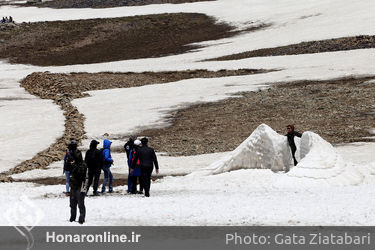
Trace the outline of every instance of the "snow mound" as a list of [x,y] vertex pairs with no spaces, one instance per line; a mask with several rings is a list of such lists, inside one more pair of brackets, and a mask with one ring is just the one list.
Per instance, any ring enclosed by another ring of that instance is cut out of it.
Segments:
[[290,150],[288,146],[287,139],[285,136],[279,134],[265,124],[261,124],[256,128],[252,134],[233,151],[219,160],[210,165],[209,167],[198,173],[208,175],[217,174],[240,169],[270,169],[274,171],[279,171],[292,164],[292,159]]
[[273,186],[277,188],[296,187],[304,187],[332,185],[357,185],[363,183],[366,176],[370,170],[365,171],[361,168],[345,162],[341,156],[331,144],[326,141],[317,134],[312,132],[304,132],[301,138],[295,138],[295,142],[297,147],[296,156],[299,162],[295,168],[293,165],[291,153],[287,140],[287,137],[279,134],[267,125],[261,124],[250,136],[233,151],[214,163],[204,170],[193,173],[195,175],[213,175],[241,169],[270,169],[273,171],[281,171],[289,167],[292,169],[276,181]]
[[357,185],[363,183],[365,176],[359,167],[346,163],[333,146],[318,135],[318,134],[311,132],[305,132],[302,136],[299,151],[299,156],[301,160],[296,167],[295,167],[276,183],[273,185],[285,187],[288,186],[297,187],[301,187],[341,185]]

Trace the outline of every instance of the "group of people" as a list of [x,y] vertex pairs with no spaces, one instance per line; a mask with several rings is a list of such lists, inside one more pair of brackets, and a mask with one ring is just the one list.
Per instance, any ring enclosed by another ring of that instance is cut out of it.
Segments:
[[2,23],[14,23],[12,16],[9,16],[9,18],[7,17],[2,17],[1,22]]
[[[80,224],[84,224],[86,211],[84,201],[86,195],[93,182],[93,195],[99,195],[98,190],[99,180],[102,169],[104,173],[104,177],[101,192],[105,194],[107,181],[109,186],[109,193],[113,193],[113,176],[110,169],[114,162],[111,156],[111,146],[112,142],[107,139],[103,140],[103,147],[100,151],[97,147],[100,143],[96,140],[92,140],[83,160],[81,151],[77,148],[78,144],[76,140],[71,140],[64,158],[64,172],[66,176],[66,195],[70,197],[70,203],[71,213],[70,222],[76,221],[77,211],[77,204],[80,212],[79,221]],[[124,146],[127,157],[127,163],[129,171],[128,180],[128,187],[127,192],[131,194],[145,193],[146,198],[150,196],[151,175],[155,166],[157,175],[159,172],[159,168],[157,158],[154,149],[148,146],[148,139],[145,137],[140,140],[133,134]],[[297,165],[298,163],[295,157],[296,147],[294,140],[294,136],[301,137],[302,135],[294,130],[294,125],[287,125],[287,135],[288,143],[291,149],[294,165]],[[137,190],[138,182],[141,189]],[[289,167],[287,167],[286,172],[289,171]]]
[[[101,190],[101,193],[105,193],[107,184],[109,193],[113,193],[113,176],[110,169],[114,162],[111,156],[111,146],[112,142],[107,139],[103,140],[103,148],[99,150],[97,147],[100,143],[96,140],[92,140],[83,160],[81,151],[78,148],[78,142],[72,139],[68,147],[64,159],[64,173],[66,177],[66,195],[70,197],[70,203],[71,213],[70,222],[76,221],[77,212],[77,204],[80,212],[79,223],[84,224],[86,211],[84,201],[91,185],[93,184],[93,196],[99,196],[98,190],[100,174],[103,169],[104,177]],[[146,197],[150,196],[151,175],[155,166],[157,175],[159,172],[159,168],[157,158],[154,149],[148,146],[148,139],[145,137],[138,141],[134,134],[124,146],[126,152],[129,171],[128,182],[128,193],[134,194],[143,193],[143,189]],[[137,192],[137,187],[138,179],[140,184],[140,190]]]

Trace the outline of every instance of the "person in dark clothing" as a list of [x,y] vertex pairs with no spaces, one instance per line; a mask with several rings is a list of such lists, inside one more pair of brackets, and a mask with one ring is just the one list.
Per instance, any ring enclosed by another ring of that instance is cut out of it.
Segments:
[[135,155],[137,151],[140,147],[141,145],[141,141],[137,140],[135,140],[133,149],[131,149],[129,156],[129,162],[128,160],[129,168],[128,188],[128,192],[132,194],[143,193],[142,191],[143,189],[142,183],[140,180],[140,187],[141,191],[137,192],[137,181],[139,177],[140,179],[141,173],[140,164],[140,160],[138,159],[133,169],[131,168],[130,168],[134,159]]
[[154,149],[150,147],[148,147],[148,139],[145,137],[141,139],[142,147],[139,148],[136,153],[132,162],[131,169],[131,171],[134,171],[136,164],[138,160],[140,161],[141,177],[141,182],[142,182],[146,197],[149,197],[150,195],[151,175],[153,171],[153,166],[155,165],[157,175],[159,172],[159,168],[157,158]]
[[64,166],[63,173],[65,174],[66,178],[66,195],[69,196],[70,194],[69,190],[70,184],[70,173],[75,164],[81,164],[83,160],[81,152],[77,149],[78,144],[76,140],[71,140],[70,144],[68,146],[64,159]]
[[72,140],[68,148],[70,150],[66,153],[68,154],[67,160],[68,158],[68,163],[71,167],[70,172],[70,190],[71,188],[70,197],[70,203],[71,213],[70,222],[75,221],[77,212],[77,203],[80,211],[79,222],[80,224],[84,223],[86,210],[85,211],[84,199],[86,194],[81,191],[82,183],[85,181],[87,168],[83,160],[82,156],[81,151],[77,149],[77,142],[74,140]]
[[[302,134],[293,130],[295,129],[294,125],[288,125],[287,128],[287,134],[286,134],[288,141],[288,143],[290,147],[292,152],[292,156],[294,161],[294,165],[295,167],[298,163],[295,157],[295,153],[297,148],[296,147],[294,140],[294,138],[295,136],[300,137],[302,136]],[[289,171],[288,167],[286,170],[287,171]]]
[[134,149],[134,143],[137,137],[136,135],[131,135],[129,139],[124,146],[124,150],[125,150],[127,156],[127,160],[129,169],[128,176],[128,188],[127,192],[130,193],[132,193],[132,181],[133,179],[131,178],[130,171],[131,160],[133,155]]
[[81,164],[76,164],[73,168],[71,172],[71,177],[70,186],[71,188],[70,203],[71,212],[70,221],[71,222],[75,221],[77,213],[77,204],[80,212],[79,221],[80,224],[83,224],[85,220],[86,210],[85,206],[84,201],[86,194],[86,190],[83,190],[82,188],[86,178],[87,171],[87,167],[85,163],[81,161]]
[[104,179],[102,185],[102,193],[105,193],[106,185],[106,184],[109,179],[109,193],[112,193],[113,191],[113,186],[112,188],[113,182],[113,176],[111,172],[110,168],[114,162],[111,156],[110,147],[112,143],[112,142],[107,139],[105,139],[103,143],[102,158],[103,156],[103,163]]
[[103,163],[101,150],[97,149],[97,144],[98,146],[99,142],[95,140],[92,140],[90,144],[90,149],[86,152],[85,157],[85,161],[87,165],[88,169],[88,185],[87,189],[88,191],[94,178],[93,190],[93,194],[96,196],[99,195],[97,191],[102,167]]
[[129,159],[129,155],[131,150],[133,149],[134,145],[134,141],[136,140],[137,136],[135,135],[131,135],[128,141],[125,143],[124,148],[125,151],[127,155],[127,159]]

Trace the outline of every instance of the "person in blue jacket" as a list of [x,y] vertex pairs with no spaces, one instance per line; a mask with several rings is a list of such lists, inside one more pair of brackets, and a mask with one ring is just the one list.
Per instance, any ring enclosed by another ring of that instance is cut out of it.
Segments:
[[102,153],[103,159],[103,166],[104,178],[102,186],[102,193],[105,193],[106,185],[106,184],[109,179],[109,193],[112,193],[113,191],[113,186],[112,188],[113,182],[113,176],[110,170],[110,168],[114,162],[111,156],[110,147],[112,143],[112,142],[107,139],[105,139],[103,143],[103,149]]

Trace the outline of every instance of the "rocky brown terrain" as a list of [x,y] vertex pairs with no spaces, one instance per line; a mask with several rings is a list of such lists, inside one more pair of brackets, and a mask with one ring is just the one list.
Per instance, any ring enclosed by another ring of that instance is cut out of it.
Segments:
[[362,36],[351,37],[347,37],[317,41],[302,42],[297,44],[272,48],[267,48],[230,55],[217,58],[210,59],[207,61],[212,61],[237,60],[246,58],[259,57],[289,55],[308,54],[328,52],[337,51],[341,51],[359,49],[375,48],[375,36],[362,35]]
[[139,134],[152,138],[150,142],[157,151],[167,152],[172,155],[190,155],[230,151],[234,149],[249,136],[254,129],[262,123],[265,123],[281,134],[286,134],[286,125],[295,124],[297,130],[301,132],[306,131],[314,131],[333,144],[374,140],[364,138],[370,136],[369,129],[374,128],[375,120],[375,81],[371,78],[347,78],[328,81],[305,81],[277,84],[266,90],[242,93],[242,97],[229,99],[212,103],[198,104],[188,108],[174,112],[170,117],[173,125],[167,128],[146,130]]
[[242,31],[233,31],[234,27],[224,23],[217,23],[214,19],[203,14],[187,13],[178,13],[174,14],[164,14],[118,18],[114,18],[48,22],[26,23],[17,24],[13,29],[0,30],[0,58],[9,59],[11,63],[33,64],[42,66],[83,64],[107,62],[120,60],[166,56],[167,55],[183,53],[199,47],[190,43],[219,39],[236,35]]
[[126,6],[138,6],[154,4],[164,4],[168,3],[173,4],[187,3],[203,1],[216,1],[214,0],[55,0],[43,2],[40,0],[30,0],[23,4],[17,4],[20,6],[34,6],[38,7],[59,8],[108,8]]

